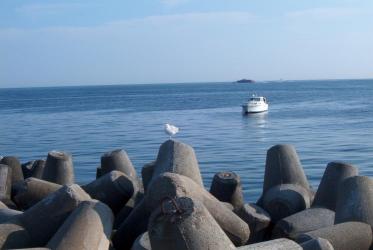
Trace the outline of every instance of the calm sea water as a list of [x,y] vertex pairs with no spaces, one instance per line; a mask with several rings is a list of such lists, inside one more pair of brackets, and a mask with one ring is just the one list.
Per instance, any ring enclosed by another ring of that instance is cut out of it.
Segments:
[[[86,183],[95,178],[95,170],[100,162],[100,157],[104,152],[118,148],[126,149],[139,174],[144,164],[156,158],[159,145],[168,138],[163,131],[163,124],[169,122],[182,128],[176,139],[194,146],[206,187],[209,187],[213,176],[216,172],[226,170],[234,171],[241,176],[246,201],[254,201],[259,197],[262,186],[266,153],[267,149],[276,144],[285,143],[293,144],[297,150],[306,173],[312,186],[317,187],[327,163],[334,160],[346,161],[359,166],[361,174],[373,177],[373,80],[341,80],[337,81],[315,81],[269,82],[249,84],[215,83],[74,87],[0,89],[0,155],[17,155],[23,162],[46,157],[48,151],[55,149],[69,151],[73,156],[77,183]],[[270,103],[269,113],[242,116],[240,105],[252,92],[266,96]]]

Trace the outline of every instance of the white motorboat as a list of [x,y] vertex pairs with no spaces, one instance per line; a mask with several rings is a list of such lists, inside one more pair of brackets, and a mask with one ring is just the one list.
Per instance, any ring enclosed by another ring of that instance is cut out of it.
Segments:
[[249,98],[249,100],[242,105],[242,109],[243,113],[256,113],[268,111],[268,103],[266,98],[262,96],[258,96],[254,95],[253,96]]

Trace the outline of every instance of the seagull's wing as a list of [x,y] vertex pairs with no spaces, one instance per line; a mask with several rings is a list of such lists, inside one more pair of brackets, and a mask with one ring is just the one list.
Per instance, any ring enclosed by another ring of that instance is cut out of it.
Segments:
[[169,135],[171,135],[172,131],[171,133],[171,129],[170,126],[167,122],[164,127],[164,131]]

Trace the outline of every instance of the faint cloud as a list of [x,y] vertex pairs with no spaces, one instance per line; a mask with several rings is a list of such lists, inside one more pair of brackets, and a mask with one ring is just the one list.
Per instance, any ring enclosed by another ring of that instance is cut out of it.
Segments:
[[313,9],[309,9],[297,11],[286,13],[286,17],[293,18],[297,18],[316,19],[328,19],[332,18],[349,17],[364,14],[365,12],[364,10],[355,8],[315,8]]
[[[184,14],[164,15],[157,15],[110,22],[92,26],[53,26],[41,28],[24,28],[0,29],[0,82],[20,84],[29,83],[49,84],[53,82],[62,84],[71,83],[102,83],[100,84],[123,82],[162,82],[189,81],[198,81],[209,75],[205,66],[224,60],[224,64],[234,65],[237,57],[241,58],[241,53],[231,53],[234,48],[247,46],[248,29],[255,21],[255,16],[247,12],[193,12]],[[226,66],[222,64],[218,68],[210,66],[211,74],[216,78],[216,71],[225,72],[219,68]],[[47,11],[55,11],[52,7]],[[21,69],[23,74],[17,74]],[[33,7],[33,11],[40,10]]]
[[16,9],[16,12],[27,15],[32,15],[51,14],[55,14],[60,12],[71,11],[83,8],[87,6],[87,4],[77,3],[45,3],[43,4],[26,4],[21,6]]
[[160,0],[161,3],[169,7],[173,7],[179,5],[187,3],[190,0]]
[[143,18],[139,18],[127,20],[115,22],[111,22],[112,24],[119,23],[124,23],[129,24],[138,23],[161,24],[172,23],[170,24],[178,23],[182,23],[184,22],[201,24],[209,22],[217,22],[222,23],[226,22],[245,23],[254,21],[258,20],[258,17],[250,12],[236,11],[230,11],[228,12],[193,12],[180,14],[162,15],[158,15],[148,16]]
[[[193,27],[200,27],[209,24],[228,24],[232,25],[237,24],[247,24],[256,22],[261,19],[252,13],[251,12],[237,11],[231,11],[227,12],[192,12],[179,14],[161,15],[153,15],[137,18],[112,21],[93,26],[51,26],[42,28],[34,29],[12,28],[0,29],[0,37],[5,32],[8,34],[21,34],[27,32],[62,32],[73,33],[78,30],[77,34],[85,35],[84,31],[90,34],[96,32],[104,32],[108,31],[117,34],[118,31],[136,27],[135,30],[142,28],[158,26],[163,27],[177,26],[181,24],[189,25],[193,25]],[[43,10],[51,12],[56,10],[50,6],[47,9],[44,5],[41,9],[34,7],[31,9],[36,12]]]

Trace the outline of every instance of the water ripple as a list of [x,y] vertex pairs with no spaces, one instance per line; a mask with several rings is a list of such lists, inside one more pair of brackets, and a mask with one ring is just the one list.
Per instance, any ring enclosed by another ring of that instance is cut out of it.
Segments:
[[[54,149],[65,150],[72,153],[78,182],[85,183],[94,179],[96,167],[100,164],[100,156],[107,151],[122,147],[127,151],[139,174],[142,166],[146,163],[155,159],[160,145],[168,137],[163,133],[162,126],[166,121],[178,125],[181,129],[178,139],[193,146],[197,155],[206,188],[210,186],[213,175],[219,171],[234,171],[240,174],[246,201],[255,201],[261,193],[267,149],[276,144],[283,143],[293,144],[297,150],[306,173],[312,186],[317,187],[328,162],[336,160],[349,162],[358,166],[361,174],[373,176],[373,101],[370,96],[373,90],[373,81],[353,81],[324,82],[323,81],[280,83],[273,82],[249,85],[225,84],[189,84],[130,86],[71,87],[62,88],[0,89],[0,155],[18,155],[23,162],[34,159],[46,158],[47,152]],[[262,93],[270,100],[270,109],[268,113],[245,116],[241,114],[240,105],[250,92]]]

